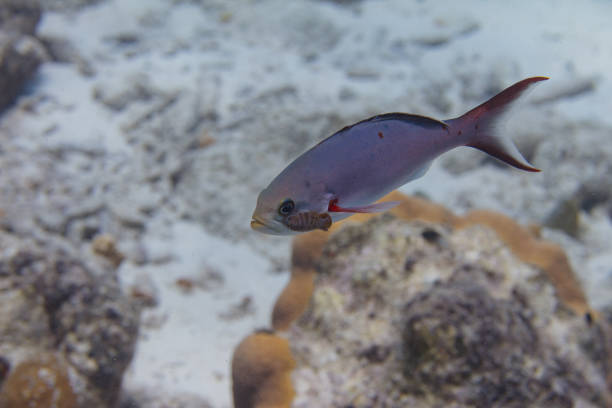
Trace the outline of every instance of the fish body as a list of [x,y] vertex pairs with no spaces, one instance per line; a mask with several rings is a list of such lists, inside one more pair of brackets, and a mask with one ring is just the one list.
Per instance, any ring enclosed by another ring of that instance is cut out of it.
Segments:
[[290,230],[298,232],[302,231],[305,232],[320,229],[326,231],[328,230],[332,223],[332,217],[327,213],[318,213],[315,211],[306,211],[304,212],[299,212],[294,215],[288,216],[286,224]]
[[[519,82],[458,118],[442,121],[423,116],[401,113],[389,113],[375,116],[342,129],[310,149],[289,164],[259,195],[251,226],[261,232],[282,235],[306,231],[303,223],[296,229],[289,220],[295,220],[296,215],[303,213],[319,214],[319,218],[329,214],[334,222],[358,212],[373,212],[384,211],[393,207],[395,203],[373,203],[391,191],[425,174],[434,159],[445,152],[459,146],[470,146],[481,150],[515,167],[529,171],[539,171],[527,162],[509,139],[496,134],[496,125],[513,101],[534,84],[548,78],[534,77]],[[317,222],[311,222],[312,229],[317,229]]]

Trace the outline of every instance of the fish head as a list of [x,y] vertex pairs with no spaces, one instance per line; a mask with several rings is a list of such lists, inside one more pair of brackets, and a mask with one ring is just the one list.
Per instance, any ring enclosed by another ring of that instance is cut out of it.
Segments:
[[297,192],[289,189],[278,186],[273,183],[259,194],[257,201],[256,207],[253,213],[251,223],[251,228],[262,233],[274,235],[294,235],[300,232],[290,228],[288,221],[293,216],[303,211],[308,211],[308,200]]

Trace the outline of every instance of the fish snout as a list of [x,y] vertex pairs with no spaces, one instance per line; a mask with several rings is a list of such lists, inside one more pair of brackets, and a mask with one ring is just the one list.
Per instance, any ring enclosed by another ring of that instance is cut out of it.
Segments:
[[257,230],[259,230],[265,227],[266,226],[262,219],[256,216],[253,216],[250,224],[252,229]]

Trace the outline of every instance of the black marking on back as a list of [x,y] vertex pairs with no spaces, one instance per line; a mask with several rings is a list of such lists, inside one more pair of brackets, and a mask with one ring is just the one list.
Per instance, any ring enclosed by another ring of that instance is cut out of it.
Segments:
[[393,112],[391,113],[380,114],[344,127],[320,142],[316,145],[313,148],[330,139],[336,135],[344,132],[358,125],[370,122],[375,123],[390,120],[396,120],[422,127],[428,129],[443,128],[444,130],[448,130],[448,125],[444,122],[436,119],[421,115]]
[[389,113],[377,115],[365,120],[358,122],[350,127],[361,123],[372,122],[378,122],[388,120],[396,120],[416,125],[421,127],[428,128],[437,128],[441,127],[445,129],[449,126],[445,123],[436,119],[425,116],[412,114],[393,112],[394,113]]

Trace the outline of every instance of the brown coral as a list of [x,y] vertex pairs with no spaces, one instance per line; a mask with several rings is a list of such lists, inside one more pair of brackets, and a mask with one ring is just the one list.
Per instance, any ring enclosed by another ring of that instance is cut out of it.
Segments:
[[232,359],[232,384],[235,408],[289,408],[294,397],[294,392],[291,380],[291,373],[295,366],[295,362],[290,351],[288,341],[271,332],[259,331],[247,337],[237,346]]
[[322,231],[315,231],[297,236],[294,240],[292,246],[292,257],[291,261],[292,267],[290,280],[277,300],[273,309],[272,316],[272,327],[276,330],[287,330],[292,322],[294,321],[301,315],[308,305],[314,288],[313,281],[315,273],[315,265],[316,261],[320,256],[324,245],[328,238],[328,234]]
[[24,361],[11,370],[0,392],[0,405],[4,408],[22,408],[26,407],[33,408],[77,408],[77,400],[69,378],[66,366],[54,355],[43,355],[36,358]]
[[314,289],[314,279],[315,273],[314,269],[308,268],[304,269],[299,267],[292,268],[291,277],[289,281],[276,302],[272,314],[272,327],[276,330],[284,331],[288,329],[293,321],[295,321],[304,311],[308,305]]

